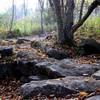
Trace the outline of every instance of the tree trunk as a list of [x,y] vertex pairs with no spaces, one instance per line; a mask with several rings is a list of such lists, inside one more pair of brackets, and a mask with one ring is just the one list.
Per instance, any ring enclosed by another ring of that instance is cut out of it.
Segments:
[[9,32],[11,32],[13,26],[14,16],[14,0],[12,2],[12,17],[10,27]]
[[41,23],[40,21],[41,25],[41,32],[43,35],[44,31],[44,28],[43,21],[44,23],[43,18],[44,6],[44,0],[38,0],[40,8],[40,13],[41,21],[40,19]]
[[82,19],[83,11],[84,4],[85,0],[82,0],[80,8],[79,20],[80,21]]
[[73,24],[74,20],[73,21],[74,17],[73,18],[74,13],[73,15],[74,9],[74,0],[67,0],[66,5],[65,12],[66,10],[65,15],[65,19],[64,17],[65,20],[63,28],[65,29],[63,29],[64,37],[64,41],[65,39],[64,43],[66,44],[67,43],[69,45],[74,45],[74,38],[72,30],[71,32]]
[[44,33],[44,29],[43,20],[43,12],[41,10],[41,33],[43,34]]
[[26,18],[27,14],[27,5],[26,7],[27,3],[27,0],[24,0],[23,4],[24,2],[23,6],[24,14],[24,33],[26,34],[27,33],[26,28],[27,26],[25,18]]
[[65,40],[63,30],[63,22],[61,13],[60,0],[53,0],[54,7],[56,15],[56,19],[58,28],[58,42],[61,44],[63,44]]

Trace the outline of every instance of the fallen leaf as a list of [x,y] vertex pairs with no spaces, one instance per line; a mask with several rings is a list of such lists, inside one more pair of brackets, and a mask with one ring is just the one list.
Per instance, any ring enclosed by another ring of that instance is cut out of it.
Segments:
[[84,92],[80,92],[79,95],[80,97],[84,97],[88,95],[88,93]]

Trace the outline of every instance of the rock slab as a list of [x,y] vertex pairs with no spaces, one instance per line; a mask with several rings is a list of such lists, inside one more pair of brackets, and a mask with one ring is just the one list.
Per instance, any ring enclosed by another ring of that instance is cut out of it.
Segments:
[[22,85],[20,90],[21,94],[25,97],[35,96],[39,94],[42,94],[48,96],[48,95],[52,95],[52,94],[56,96],[57,97],[62,97],[67,95],[70,94],[76,93],[78,89],[80,91],[91,92],[95,91],[96,88],[100,88],[100,81],[97,81],[93,79],[92,78],[87,80],[86,78],[80,77],[65,77],[67,78],[57,79],[50,80],[38,81],[39,82],[33,81],[29,83],[25,83],[27,84]]
[[84,50],[83,55],[87,55],[96,54],[100,54],[100,43],[93,39],[85,39],[87,40],[83,40],[80,44],[80,48],[81,46]]

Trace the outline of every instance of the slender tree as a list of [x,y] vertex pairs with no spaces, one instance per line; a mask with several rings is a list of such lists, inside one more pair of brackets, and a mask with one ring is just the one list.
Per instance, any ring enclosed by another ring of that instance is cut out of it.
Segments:
[[85,1],[86,0],[82,0],[81,2],[80,11],[79,18],[79,22],[82,18],[83,14],[83,9]]
[[14,11],[15,13],[14,6],[14,0],[12,0],[12,13],[11,17],[12,15],[10,27],[9,31],[11,32],[13,26],[14,18]]
[[41,32],[43,35],[44,31],[44,26],[43,23],[44,25],[43,21],[44,23],[43,18],[44,6],[44,0],[38,0],[40,8],[41,21]]
[[27,15],[27,0],[24,0],[23,2],[23,6],[24,18],[24,33],[26,33],[26,24],[25,19]]

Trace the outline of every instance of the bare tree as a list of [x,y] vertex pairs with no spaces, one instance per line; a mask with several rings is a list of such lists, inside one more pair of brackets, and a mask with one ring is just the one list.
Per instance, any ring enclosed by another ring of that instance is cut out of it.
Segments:
[[43,18],[44,6],[44,0],[38,0],[40,8],[41,21],[41,33],[44,33],[44,27],[43,22]]
[[26,33],[26,26],[25,19],[27,15],[27,0],[25,0],[23,1],[23,5],[24,17],[24,33]]
[[14,14],[15,10],[14,9],[14,0],[12,0],[12,15],[10,27],[9,32],[11,32],[13,26],[14,18]]
[[[81,20],[80,20],[75,24],[73,24],[74,20],[73,14],[74,10],[74,0],[64,0],[63,5],[64,9],[63,7],[63,12],[65,13],[62,13],[61,4],[62,0],[49,0],[51,6],[54,10],[56,14],[57,23],[58,27],[58,42],[61,44],[67,44],[72,46],[75,45],[74,38],[74,34],[81,25],[83,25],[83,24],[93,11],[96,7],[100,5],[100,0],[94,0],[89,7],[87,12],[83,17],[81,16],[82,17]],[[63,14],[65,15],[62,15]],[[62,17],[63,16],[65,17]]]
[[24,0],[23,4],[24,14],[25,18],[27,15],[27,0]]
[[83,14],[83,9],[85,1],[86,0],[82,0],[81,2],[80,11],[79,18],[79,22],[82,18]]

